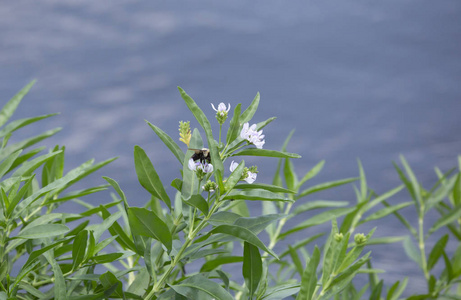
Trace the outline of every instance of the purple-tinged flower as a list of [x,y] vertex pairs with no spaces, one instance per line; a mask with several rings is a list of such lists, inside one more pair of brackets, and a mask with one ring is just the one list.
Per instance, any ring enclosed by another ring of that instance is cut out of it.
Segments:
[[227,108],[225,104],[222,102],[218,105],[218,109],[216,109],[214,105],[211,103],[212,108],[217,112],[217,114],[221,115],[223,118],[228,113],[231,107],[230,103],[228,103],[229,107]]
[[258,131],[256,131],[256,124],[252,124],[250,128],[249,123],[245,123],[242,128],[240,135],[241,138],[246,140],[250,143],[255,145],[258,149],[262,149],[265,142],[263,132],[262,130]]

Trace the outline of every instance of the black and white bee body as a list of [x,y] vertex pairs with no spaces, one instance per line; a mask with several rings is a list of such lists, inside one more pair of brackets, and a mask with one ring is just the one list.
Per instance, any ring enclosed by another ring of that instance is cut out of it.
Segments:
[[188,148],[188,150],[190,150],[194,151],[194,153],[191,158],[195,161],[199,160],[201,163],[208,162],[206,163],[211,163],[211,159],[210,152],[208,148],[196,149]]

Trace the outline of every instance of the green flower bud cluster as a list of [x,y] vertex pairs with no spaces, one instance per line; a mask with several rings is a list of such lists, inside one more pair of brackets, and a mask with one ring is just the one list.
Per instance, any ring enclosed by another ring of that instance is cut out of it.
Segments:
[[354,239],[355,243],[358,245],[364,244],[367,240],[366,236],[362,233],[358,233],[360,234],[355,234]]
[[343,238],[343,234],[341,233],[335,233],[334,238],[336,242],[341,242]]
[[217,188],[218,187],[216,183],[217,182],[214,182],[210,180],[208,180],[206,184],[203,186],[202,187],[203,190],[207,192],[214,192]]

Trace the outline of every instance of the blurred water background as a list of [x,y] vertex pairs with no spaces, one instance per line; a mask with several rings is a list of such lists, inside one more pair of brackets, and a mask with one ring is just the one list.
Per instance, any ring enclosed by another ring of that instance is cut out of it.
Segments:
[[[240,101],[246,108],[257,92],[261,92],[261,104],[254,121],[259,122],[275,115],[278,119],[265,129],[267,149],[279,149],[290,130],[297,129],[287,150],[303,155],[294,163],[300,177],[322,158],[326,160],[325,168],[314,183],[358,176],[357,157],[363,162],[370,187],[380,194],[400,184],[391,162],[403,153],[425,187],[435,182],[434,165],[444,170],[456,166],[461,147],[459,133],[461,129],[461,2],[457,0],[435,1],[290,1],[99,1],[79,0],[69,1],[43,0],[39,1],[4,1],[0,6],[0,88],[2,105],[24,85],[34,78],[39,80],[16,113],[15,118],[58,112],[62,113],[34,128],[22,130],[17,136],[27,136],[55,126],[64,127],[61,132],[48,141],[46,145],[67,145],[67,171],[92,157],[99,161],[115,156],[120,158],[86,181],[87,185],[103,184],[102,174],[118,180],[133,205],[142,205],[148,196],[137,183],[132,154],[134,144],[142,146],[151,157],[166,186],[179,175],[177,162],[143,120],[148,120],[177,139],[178,120],[193,120],[192,116],[180,98],[176,85],[184,88],[214,121],[210,103],[228,102],[234,107]],[[386,269],[387,273],[380,275],[389,284],[410,275],[409,292],[422,289],[425,283],[416,270],[416,264],[406,258],[401,242],[379,249],[373,247],[374,267]],[[276,164],[274,159],[255,159],[248,162],[259,165],[258,182],[270,183]],[[378,224],[377,236],[392,236],[406,233],[396,219],[391,218]],[[349,186],[309,199],[354,200],[353,189]],[[88,200],[97,205],[111,201],[109,193],[101,193]],[[394,197],[393,201],[406,201],[410,198],[405,190]],[[315,227],[303,235],[317,233]],[[252,207],[255,214],[260,213],[257,205]],[[403,212],[411,218],[412,209]]]

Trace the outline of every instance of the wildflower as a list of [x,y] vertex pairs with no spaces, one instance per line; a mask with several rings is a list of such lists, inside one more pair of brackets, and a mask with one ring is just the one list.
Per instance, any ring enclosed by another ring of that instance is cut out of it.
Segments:
[[229,111],[231,107],[230,102],[228,109],[226,106],[222,101],[218,106],[218,109],[216,109],[214,105],[211,103],[212,108],[217,112],[216,114],[216,118],[221,125],[224,123],[227,118],[228,114]]
[[250,128],[249,123],[245,123],[242,128],[240,135],[241,138],[246,140],[250,143],[255,145],[258,149],[262,149],[263,145],[264,145],[265,141],[263,138],[266,136],[262,134],[263,130],[257,131],[256,130],[256,124],[252,124]]
[[360,234],[355,234],[354,239],[355,243],[358,245],[364,244],[367,240],[366,236],[362,233],[358,233]]
[[214,192],[217,188],[217,184],[214,182],[210,180],[208,180],[206,184],[203,186],[202,187],[203,190],[207,192]]
[[[256,180],[258,171],[256,166],[253,166],[249,168],[245,167],[242,173],[240,180],[243,180],[250,184],[251,184]],[[237,162],[233,161],[232,160],[230,167],[230,171],[232,172],[236,169],[239,164]]]
[[199,161],[195,161],[191,158],[188,162],[188,166],[190,170],[194,171],[199,179],[200,180],[206,175],[204,174],[212,173],[213,171],[213,165],[209,163],[206,161],[201,162]]
[[179,128],[180,136],[179,140],[186,144],[188,147],[190,142],[191,137],[190,122],[188,121],[186,122],[180,121]]

